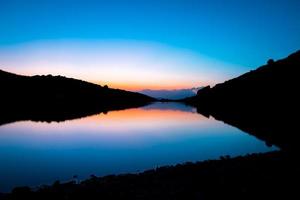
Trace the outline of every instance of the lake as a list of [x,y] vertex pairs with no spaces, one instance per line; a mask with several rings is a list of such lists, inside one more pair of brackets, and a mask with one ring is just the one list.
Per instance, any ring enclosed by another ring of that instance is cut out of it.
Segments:
[[129,173],[135,173],[160,166],[177,164],[189,161],[198,161],[210,159],[216,159],[224,155],[236,156],[251,153],[264,152],[276,150],[276,147],[267,147],[264,142],[236,128],[211,118],[207,118],[197,113],[195,108],[177,103],[154,103],[143,107],[98,114],[83,118],[60,122],[45,122],[21,121],[7,124],[0,126],[0,192],[6,192],[17,186],[37,186],[43,184],[52,184],[55,180],[66,181],[71,180],[75,174],[82,180],[87,178],[91,175],[101,176],[110,174]]

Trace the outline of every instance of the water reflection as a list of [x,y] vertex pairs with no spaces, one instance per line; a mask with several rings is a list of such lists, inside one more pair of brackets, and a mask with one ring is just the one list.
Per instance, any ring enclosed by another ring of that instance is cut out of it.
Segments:
[[24,121],[4,125],[0,127],[0,191],[6,191],[16,186],[27,185],[33,186],[47,183],[51,183],[55,180],[68,180],[75,174],[83,179],[92,174],[101,175],[116,173],[135,172],[163,165],[175,164],[190,161],[194,161],[217,158],[222,155],[243,155],[249,153],[269,151],[276,148],[269,148],[261,141],[237,129],[212,118],[207,118],[197,113],[193,107],[175,103],[156,103],[143,107],[98,114],[84,118],[67,121],[59,123],[55,122],[50,123],[42,122]]

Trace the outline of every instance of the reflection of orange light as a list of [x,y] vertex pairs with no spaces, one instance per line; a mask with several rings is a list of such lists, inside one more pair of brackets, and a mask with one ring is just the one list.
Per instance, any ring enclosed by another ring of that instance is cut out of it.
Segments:
[[[15,126],[22,130],[26,127],[39,134],[43,132],[49,133],[53,130],[58,133],[72,133],[81,130],[87,133],[90,131],[99,134],[106,134],[111,132],[123,134],[131,134],[138,133],[133,130],[142,130],[146,128],[162,130],[168,127],[175,127],[184,125],[186,126],[201,125],[202,127],[209,126],[211,121],[203,116],[196,113],[177,110],[169,110],[165,109],[163,110],[144,107],[146,108],[135,108],[117,111],[111,111],[106,114],[102,113],[83,118],[71,120],[59,123],[54,122],[50,123],[20,122],[16,123]],[[14,126],[14,124],[8,124],[10,125]]]
[[109,112],[105,115],[106,114],[102,114],[94,115],[84,119],[85,120],[96,122],[106,122],[110,121],[121,122],[132,121],[138,123],[142,121],[148,122],[159,121],[198,121],[202,119],[205,120],[206,118],[201,115],[194,113],[181,111],[179,110],[168,110],[152,109],[148,109],[146,110],[142,108],[132,108],[134,109],[129,109],[121,111],[113,111]]
[[70,123],[74,123],[73,127],[75,126],[80,127],[82,124],[85,128],[88,124],[90,128],[97,129],[101,127],[102,130],[111,131],[116,131],[122,133],[136,129],[143,129],[148,127],[152,129],[162,129],[165,127],[172,127],[184,124],[209,124],[209,120],[203,116],[196,113],[180,111],[181,110],[166,110],[152,109],[134,108],[125,110],[108,112],[107,114],[103,114],[103,113],[84,118],[80,120],[72,121]]

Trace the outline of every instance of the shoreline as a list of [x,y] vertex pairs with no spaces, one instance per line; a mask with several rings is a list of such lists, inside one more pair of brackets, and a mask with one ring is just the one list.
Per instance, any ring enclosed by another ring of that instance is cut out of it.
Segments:
[[75,181],[63,183],[56,181],[50,186],[43,186],[34,191],[28,187],[20,187],[13,189],[11,193],[2,194],[1,199],[80,199],[96,197],[107,199],[114,199],[116,198],[129,199],[210,199],[228,197],[233,198],[253,198],[257,195],[264,196],[268,198],[286,195],[291,195],[297,191],[293,189],[293,184],[299,174],[299,170],[296,157],[284,151],[274,151],[266,153],[258,153],[235,157],[223,156],[216,160],[210,160],[166,166],[160,167],[135,174],[130,174],[111,175],[99,177],[93,176],[77,184]]

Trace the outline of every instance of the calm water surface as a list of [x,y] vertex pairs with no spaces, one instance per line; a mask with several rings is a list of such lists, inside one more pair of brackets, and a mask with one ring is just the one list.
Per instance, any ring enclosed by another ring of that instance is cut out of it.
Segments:
[[57,180],[66,181],[72,179],[73,175],[78,175],[80,179],[84,179],[93,174],[98,176],[118,173],[137,172],[163,165],[169,165],[191,161],[195,161],[218,158],[223,155],[237,156],[249,153],[270,151],[276,149],[267,147],[265,143],[233,127],[211,118],[207,118],[197,113],[194,108],[174,103],[157,103],[143,107],[111,112],[58,123],[24,121],[7,124],[0,127],[0,191],[10,191],[13,187],[22,185],[37,186],[43,184],[50,184]]

